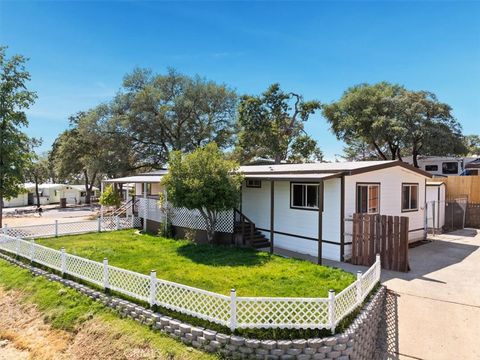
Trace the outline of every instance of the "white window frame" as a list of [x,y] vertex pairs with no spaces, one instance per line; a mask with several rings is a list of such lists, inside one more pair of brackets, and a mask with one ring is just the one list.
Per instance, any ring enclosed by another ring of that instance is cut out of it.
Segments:
[[[359,210],[358,205],[359,187],[367,187],[367,210],[364,214],[378,214],[380,213],[380,209],[381,203],[380,205],[381,195],[381,188],[380,183],[357,183],[356,186],[356,197],[355,202],[356,212],[360,214],[360,208]],[[370,195],[370,191],[372,187],[377,187],[378,189],[377,207],[377,211],[372,211],[369,203]]]
[[[318,195],[319,187],[318,183],[307,183],[291,182],[290,185],[290,207],[293,209],[315,210],[318,210]],[[293,204],[293,193],[294,195],[293,187],[296,186],[303,186],[305,187],[304,194],[304,199],[303,199],[305,204],[308,204],[307,197],[308,194],[307,187],[316,187],[316,193],[317,195],[315,200],[316,204],[317,205],[313,207],[305,205],[306,206],[298,206]]]
[[[417,183],[402,183],[401,194],[401,211],[404,212],[411,212],[418,211],[419,207],[419,184]],[[403,204],[404,206],[403,201],[404,188],[406,188],[406,187],[410,188],[409,193],[409,207],[404,209]],[[417,196],[417,203],[415,208],[412,208],[412,188],[416,188]]]

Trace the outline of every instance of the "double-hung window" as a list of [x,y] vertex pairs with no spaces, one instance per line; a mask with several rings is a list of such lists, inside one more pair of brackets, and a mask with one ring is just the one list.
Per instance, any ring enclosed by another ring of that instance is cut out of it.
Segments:
[[379,213],[380,205],[380,184],[357,184],[357,213],[375,214]]
[[291,183],[291,208],[308,209],[318,209],[318,184]]
[[417,211],[418,209],[418,184],[402,184],[402,211]]

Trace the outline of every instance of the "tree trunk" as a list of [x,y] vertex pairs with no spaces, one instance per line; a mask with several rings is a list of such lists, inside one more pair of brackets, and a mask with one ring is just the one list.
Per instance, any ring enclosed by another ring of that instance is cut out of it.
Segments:
[[37,203],[37,207],[41,206],[40,205],[40,197],[38,185],[38,178],[36,177],[34,178],[35,182],[35,188]]
[[282,156],[279,154],[275,154],[274,162],[275,160],[274,164],[281,164]]
[[375,149],[379,155],[383,160],[388,160],[384,153],[382,152],[380,148],[376,143],[377,142],[372,142],[373,145]]
[[3,226],[3,196],[4,195],[0,194],[0,228],[4,227]]
[[84,170],[85,188],[85,204],[90,204],[91,200],[91,196],[90,192],[89,181],[88,174],[86,170]]

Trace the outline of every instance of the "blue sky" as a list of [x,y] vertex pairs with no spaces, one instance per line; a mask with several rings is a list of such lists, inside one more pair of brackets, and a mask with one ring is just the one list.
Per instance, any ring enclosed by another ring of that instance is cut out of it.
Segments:
[[[111,99],[120,86],[123,75],[137,66],[148,67],[161,74],[169,66],[189,75],[198,74],[215,81],[227,84],[241,93],[258,94],[274,82],[279,82],[283,89],[303,94],[305,98],[329,102],[339,98],[347,87],[364,82],[372,83],[385,80],[402,84],[411,89],[433,91],[441,100],[451,105],[466,134],[480,133],[480,2],[368,2],[364,1],[348,2],[124,2],[12,2],[0,1],[0,44],[9,45],[9,54],[18,53],[30,58],[28,66],[32,76],[31,89],[38,92],[38,100],[29,112],[30,126],[27,133],[45,140],[41,150],[47,150],[57,135],[68,126],[68,115]],[[318,113],[309,122],[306,129],[319,143],[327,158],[333,161],[335,154],[341,154],[343,145],[335,139],[322,116]]]

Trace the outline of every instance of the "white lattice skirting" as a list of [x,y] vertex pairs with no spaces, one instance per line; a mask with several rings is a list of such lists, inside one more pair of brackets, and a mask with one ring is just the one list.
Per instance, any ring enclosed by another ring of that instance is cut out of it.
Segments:
[[233,330],[239,328],[281,328],[304,329],[334,329],[341,320],[361,304],[379,280],[381,271],[380,260],[378,256],[375,263],[363,274],[358,274],[356,281],[338,294],[331,291],[328,298],[280,298],[258,297],[237,297],[234,289],[228,296],[164,280],[158,279],[155,272],[145,275],[111,266],[106,259],[102,263],[65,253],[63,248],[59,251],[36,244],[34,240],[29,241],[6,235],[0,235],[0,250],[24,258],[60,272],[117,292],[148,303],[152,306],[156,305],[226,326]]

